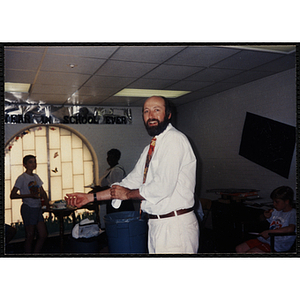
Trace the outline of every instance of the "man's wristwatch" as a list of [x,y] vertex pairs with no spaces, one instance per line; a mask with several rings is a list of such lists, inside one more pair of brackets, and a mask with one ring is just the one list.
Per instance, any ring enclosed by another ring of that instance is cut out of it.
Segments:
[[94,203],[98,202],[97,201],[97,197],[96,193],[92,194],[94,195]]

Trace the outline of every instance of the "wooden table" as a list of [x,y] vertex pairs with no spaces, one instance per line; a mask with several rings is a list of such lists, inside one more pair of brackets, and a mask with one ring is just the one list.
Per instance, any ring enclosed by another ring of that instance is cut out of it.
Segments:
[[76,212],[77,208],[72,208],[68,207],[64,209],[55,209],[51,207],[48,209],[43,209],[43,212],[47,212],[52,213],[56,216],[59,221],[59,226],[60,244],[60,252],[63,253],[64,251],[64,217],[66,217],[72,214],[73,222],[73,226],[77,225],[76,224],[75,215],[75,210]]

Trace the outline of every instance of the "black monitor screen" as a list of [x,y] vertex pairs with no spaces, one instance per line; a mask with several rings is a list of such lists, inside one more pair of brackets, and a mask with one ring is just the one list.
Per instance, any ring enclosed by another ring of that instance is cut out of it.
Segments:
[[288,178],[296,140],[296,128],[292,126],[247,112],[243,130],[239,153],[242,156],[257,164],[270,170],[286,178]]

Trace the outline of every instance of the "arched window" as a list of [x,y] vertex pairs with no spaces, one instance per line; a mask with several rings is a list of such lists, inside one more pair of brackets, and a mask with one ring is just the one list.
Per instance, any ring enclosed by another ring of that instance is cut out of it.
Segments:
[[30,154],[35,155],[37,159],[37,167],[36,172],[44,183],[43,187],[47,193],[51,201],[62,200],[66,193],[75,192],[87,192],[90,190],[89,186],[94,183],[95,184],[98,177],[98,163],[96,155],[94,151],[84,136],[69,127],[60,124],[58,125],[35,125],[27,127],[17,134],[6,143],[5,148],[5,223],[9,224],[23,221],[19,210],[23,199],[10,199],[10,193],[15,183],[17,177],[25,171],[23,164],[23,156]]

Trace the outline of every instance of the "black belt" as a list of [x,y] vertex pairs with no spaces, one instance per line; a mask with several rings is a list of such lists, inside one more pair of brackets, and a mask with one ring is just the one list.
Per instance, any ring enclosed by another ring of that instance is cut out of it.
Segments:
[[187,213],[193,211],[193,208],[189,208],[187,209],[183,209],[171,212],[167,214],[159,215],[155,215],[147,214],[148,218],[151,219],[156,219],[172,217],[178,215],[186,214]]

